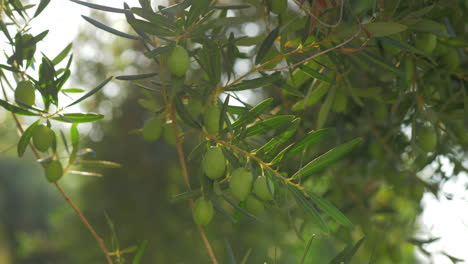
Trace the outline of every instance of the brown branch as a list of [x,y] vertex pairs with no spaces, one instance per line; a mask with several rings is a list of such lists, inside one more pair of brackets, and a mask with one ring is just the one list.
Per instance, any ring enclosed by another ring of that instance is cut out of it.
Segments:
[[[81,211],[70,198],[58,183],[53,183],[59,191],[62,196],[65,200],[76,213],[82,222],[89,231],[94,238],[98,243],[100,247],[104,254],[108,264],[113,264],[109,251],[106,246],[102,238],[100,237]],[[13,118],[15,121],[17,127],[21,134],[23,134],[24,130],[21,125],[16,115],[12,113]],[[42,158],[36,148],[30,142],[29,145],[35,156],[39,160]]]
[[[190,191],[191,187],[187,168],[184,154],[182,146],[182,142],[183,140],[179,133],[176,118],[175,107],[172,102],[170,106],[171,108],[171,116],[174,135],[176,139],[176,146],[178,154],[179,162],[181,166],[184,179],[187,186]],[[203,229],[200,225],[196,224],[198,232],[202,239],[210,257],[211,262],[214,264],[219,264],[210,243],[206,236],[206,235]],[[189,203],[193,213],[194,207],[194,201],[190,198]]]

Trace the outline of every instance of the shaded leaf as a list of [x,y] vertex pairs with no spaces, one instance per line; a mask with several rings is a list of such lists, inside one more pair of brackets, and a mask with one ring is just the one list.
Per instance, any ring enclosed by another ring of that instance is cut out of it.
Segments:
[[50,0],[40,0],[40,2],[37,8],[33,17],[37,17],[47,6],[50,2]]
[[192,127],[199,129],[203,127],[196,121],[183,104],[180,98],[176,96],[174,99],[175,107],[178,114],[183,121],[188,125]]
[[143,256],[143,254],[147,246],[148,242],[147,240],[144,240],[140,245],[138,248],[138,249],[132,262],[132,264],[140,264]]
[[261,114],[267,110],[269,108],[270,108],[273,102],[273,98],[269,98],[261,102],[246,112],[242,112],[244,113],[231,125],[234,129],[239,127],[244,124],[248,124],[253,121]]
[[353,246],[348,246],[330,261],[330,264],[349,264],[352,258],[360,247],[363,242],[365,238],[363,237]]
[[120,13],[126,13],[126,10],[123,9],[110,7],[96,4],[86,2],[78,0],[69,0],[71,1],[84,6],[95,9],[107,12]]
[[280,74],[278,73],[274,73],[274,74],[248,80],[245,80],[238,84],[232,85],[234,86],[227,87],[226,91],[237,91],[251,89],[262,87],[265,87],[276,81],[280,78]]
[[105,116],[101,114],[91,113],[67,113],[65,114],[61,114],[61,115],[57,117],[53,117],[52,119],[59,121],[71,123],[83,123],[94,122],[100,120]]
[[305,213],[311,217],[318,225],[321,230],[326,233],[329,233],[329,229],[327,224],[326,223],[320,215],[316,208],[309,202],[302,192],[295,187],[291,186],[292,185],[287,185],[288,190],[292,194],[296,201],[299,206],[303,209]]
[[278,27],[271,31],[262,43],[257,53],[255,61],[255,64],[259,64],[267,54],[268,52],[274,44],[275,41],[279,34],[279,27]]
[[246,135],[247,137],[265,133],[271,130],[280,128],[290,123],[295,117],[292,115],[284,115],[280,116],[274,116],[266,119],[257,123],[250,127],[246,129]]
[[406,30],[408,28],[405,25],[393,22],[375,22],[373,23],[372,23],[361,25],[365,28],[370,32],[373,37],[381,37],[390,35],[398,33]]
[[330,84],[333,84],[334,82],[335,81],[331,79],[315,70],[307,66],[303,65],[299,67],[301,68],[300,69],[308,75],[316,79],[326,82]]
[[72,48],[73,43],[70,43],[52,60],[52,63],[55,65],[59,64],[70,52]]
[[111,76],[105,80],[92,90],[87,93],[74,102],[65,107],[66,108],[76,104],[86,99],[94,94],[103,88],[113,77]]
[[317,195],[312,192],[308,192],[307,194],[308,194],[310,198],[317,206],[319,208],[330,216],[339,223],[347,227],[353,227],[352,223],[341,211],[336,208],[333,204],[326,200],[321,198]]
[[22,157],[27,148],[28,145],[32,136],[34,129],[38,124],[40,120],[37,120],[28,127],[21,136],[17,146],[17,152],[19,157]]
[[143,40],[141,37],[132,35],[119,31],[104,24],[98,21],[86,16],[82,15],[82,16],[86,21],[95,26],[98,28],[115,35],[126,38],[130,39],[139,40]]
[[119,80],[137,80],[149,78],[156,76],[159,73],[148,73],[144,74],[130,75],[126,75],[116,76],[115,78]]
[[306,137],[301,140],[293,145],[286,155],[285,158],[289,158],[301,152],[305,149],[321,142],[335,130],[328,128],[324,128],[326,129],[322,129],[314,131],[309,132]]
[[9,103],[8,102],[1,99],[0,100],[0,105],[8,111],[15,114],[30,116],[38,116],[38,114],[33,113],[29,111],[16,106]]
[[355,147],[362,142],[362,138],[357,138],[334,148],[323,154],[317,158],[313,160],[307,164],[295,173],[291,178],[296,179],[303,178],[309,176],[314,173],[326,167],[334,162],[338,160],[348,153]]
[[209,8],[216,9],[224,10],[235,9],[244,9],[252,7],[249,5],[243,4],[245,5],[233,5],[217,6],[212,6]]

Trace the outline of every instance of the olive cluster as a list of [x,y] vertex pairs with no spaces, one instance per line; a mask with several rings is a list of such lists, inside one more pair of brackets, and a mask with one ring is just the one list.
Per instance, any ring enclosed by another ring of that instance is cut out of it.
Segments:
[[[273,183],[264,176],[259,176],[255,178],[251,171],[245,168],[236,168],[231,171],[230,176],[225,179],[227,170],[227,163],[221,147],[215,146],[209,148],[202,160],[202,169],[205,176],[214,181],[229,181],[229,191],[233,197],[244,204],[246,209],[251,213],[258,214],[264,210],[264,202],[273,200],[275,188]],[[194,208],[194,219],[197,224],[206,225],[210,222],[214,215],[213,205],[211,201],[205,197],[201,197],[196,200]]]
[[[49,150],[55,140],[55,134],[51,128],[44,124],[38,124],[33,128],[32,135],[32,141],[33,145],[37,150],[41,152],[45,152]],[[34,106],[35,104],[35,93],[36,89],[33,83],[29,81],[20,81],[17,85],[14,95],[16,102],[21,105]],[[62,177],[63,173],[63,168],[61,163],[58,159],[54,159],[44,164],[45,176],[49,182],[56,182]]]

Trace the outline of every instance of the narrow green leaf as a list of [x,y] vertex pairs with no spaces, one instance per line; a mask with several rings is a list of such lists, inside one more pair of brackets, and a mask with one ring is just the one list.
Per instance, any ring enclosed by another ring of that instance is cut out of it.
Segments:
[[231,86],[226,89],[228,91],[236,91],[252,89],[261,87],[265,87],[276,81],[280,78],[280,74],[279,73],[275,73],[275,74],[265,76],[249,80],[245,80],[238,84]]
[[59,64],[70,52],[72,48],[73,43],[70,43],[52,60],[52,63],[55,65]]
[[37,17],[47,6],[50,2],[50,0],[40,0],[40,2],[37,8],[33,17]]
[[144,53],[145,56],[150,59],[156,57],[160,55],[165,55],[169,53],[171,51],[172,47],[170,46],[160,46],[162,47],[158,47],[150,51]]
[[398,68],[386,62],[380,58],[373,55],[372,54],[365,51],[363,51],[358,54],[364,57],[370,61],[382,67],[395,73],[399,74],[400,72]]
[[0,100],[0,105],[8,111],[15,114],[30,116],[38,116],[38,114],[33,113],[29,111],[16,106],[9,103],[8,102],[1,99]]
[[303,255],[301,259],[301,264],[304,264],[307,256],[310,250],[313,239],[314,241],[315,235],[312,235],[312,236],[309,240],[304,251]]
[[227,261],[224,263],[232,264],[236,264],[237,262],[234,253],[230,244],[228,240],[226,238],[225,241],[225,248]]
[[99,168],[121,168],[122,166],[121,164],[109,161],[97,160],[80,160],[79,163],[83,165],[88,165]]
[[326,167],[334,162],[338,160],[348,153],[355,147],[362,142],[362,138],[357,138],[332,149],[317,158],[313,160],[307,164],[294,174],[291,178],[296,179],[303,178],[309,176],[314,173]]
[[81,93],[85,92],[85,90],[78,88],[66,88],[68,89],[63,89],[60,91],[67,93]]
[[178,194],[173,197],[172,196],[171,203],[175,203],[180,201],[184,201],[197,198],[198,197],[201,195],[201,191],[199,190],[192,190],[194,191],[190,191]]
[[348,264],[350,263],[352,258],[355,254],[362,244],[365,238],[366,237],[362,237],[354,246],[348,246],[330,261],[330,264]]
[[266,155],[265,160],[268,160],[272,158],[276,153],[276,151],[272,151],[274,148],[284,143],[290,139],[295,133],[301,121],[301,119],[300,118],[296,118],[291,122],[292,124],[283,131],[277,134],[279,135],[274,137],[266,143],[260,148],[255,152],[260,153],[265,153]]
[[398,33],[406,30],[408,28],[405,25],[393,22],[373,22],[375,23],[371,23],[363,25],[371,34],[374,37],[379,37],[386,36]]
[[257,53],[256,59],[255,60],[255,64],[259,64],[267,54],[268,52],[274,44],[275,41],[279,34],[279,27],[278,27],[271,31],[262,43]]
[[353,227],[353,225],[351,221],[339,210],[331,203],[328,201],[319,197],[319,196],[312,192],[307,192],[307,193],[312,201],[323,211],[332,217],[336,221],[344,226],[349,227]]
[[95,26],[98,28],[115,35],[126,38],[130,39],[139,40],[143,40],[141,37],[132,35],[119,31],[104,24],[98,21],[86,16],[82,15],[82,16],[86,21]]
[[437,64],[433,58],[427,53],[412,46],[405,43],[400,42],[394,39],[387,37],[382,37],[377,39],[384,41],[392,45],[408,52],[412,54],[415,54],[424,56],[432,62],[430,63]]
[[140,264],[145,250],[147,246],[148,242],[148,240],[144,240],[140,245],[138,248],[138,249],[132,262],[132,264]]
[[127,11],[123,9],[110,7],[96,4],[86,2],[78,0],[69,0],[71,1],[84,6],[95,9],[107,12],[120,13],[124,13],[124,15]]
[[246,113],[249,109],[245,107],[239,106],[235,106],[231,105],[227,107],[227,112],[234,115],[242,115]]
[[271,130],[280,128],[290,123],[295,117],[296,116],[290,115],[283,115],[281,116],[275,116],[271,117],[259,122],[248,128],[247,127],[246,135],[247,137],[265,133]]
[[155,13],[150,9],[142,8],[132,8],[130,9],[132,13],[141,17],[149,21],[155,25],[156,26],[160,27],[164,27],[171,31],[176,29],[176,27],[173,21],[173,20],[168,17]]
[[220,205],[217,201],[213,199],[212,201],[213,207],[214,205],[215,210],[219,212],[224,216],[230,221],[233,223],[236,223],[237,221],[231,214],[224,209],[222,205]]
[[321,142],[335,130],[328,128],[324,128],[326,129],[315,130],[308,133],[306,137],[305,137],[301,140],[293,145],[293,147],[288,152],[285,157],[285,158],[289,158],[301,152],[306,148],[310,147]]
[[317,71],[307,66],[303,65],[299,67],[301,68],[300,69],[308,75],[316,79],[332,84],[334,83],[334,80],[331,79]]
[[176,110],[181,119],[188,125],[194,128],[200,129],[202,127],[197,121],[193,119],[192,115],[191,115],[183,104],[181,100],[177,95],[174,100]]
[[241,264],[247,264],[247,262],[249,258],[252,251],[252,248],[249,248],[243,258],[241,262]]
[[293,145],[294,144],[290,144],[282,150],[272,159],[270,163],[273,165],[275,165],[281,161],[285,156],[288,152],[289,150]]
[[65,107],[66,108],[67,108],[80,102],[86,99],[94,94],[103,88],[113,77],[112,76],[108,78],[101,83],[95,88],[84,95],[74,102]]
[[317,122],[317,128],[320,129],[324,126],[327,120],[328,116],[329,113],[333,104],[335,97],[336,90],[336,86],[333,86],[329,91],[327,97],[321,107],[318,115]]
[[232,201],[227,197],[223,194],[222,196],[225,201],[227,202],[234,208],[241,213],[246,216],[254,219],[258,221],[261,221],[258,218],[246,210],[239,206],[239,205]]
[[56,117],[52,117],[52,119],[59,121],[71,123],[83,123],[94,122],[100,120],[105,116],[101,114],[91,113],[67,113]]
[[38,124],[40,120],[37,120],[28,127],[21,136],[21,137],[17,146],[17,152],[19,157],[22,157],[27,148],[28,145],[32,136],[34,129]]
[[328,226],[317,210],[307,199],[301,191],[292,186],[288,185],[287,186],[288,189],[295,199],[298,205],[303,209],[305,213],[311,217],[318,225],[321,230],[326,233],[329,233],[329,228]]
[[133,20],[129,20],[129,22],[134,28],[142,31],[146,33],[160,37],[163,36],[174,36],[175,34],[176,33],[163,27],[158,26],[146,21],[141,20],[137,19],[131,19]]
[[148,73],[144,74],[130,75],[126,75],[116,76],[115,78],[119,80],[137,80],[150,78],[155,76],[159,73]]
[[245,112],[231,125],[234,129],[239,127],[244,124],[248,124],[253,121],[261,114],[267,110],[269,108],[270,108],[273,102],[273,98],[268,98],[258,104],[246,112]]
[[236,9],[234,10],[243,9],[249,8],[252,6],[248,5],[244,4],[245,5],[233,5],[217,6],[211,6],[210,8],[214,9],[225,10],[229,10]]

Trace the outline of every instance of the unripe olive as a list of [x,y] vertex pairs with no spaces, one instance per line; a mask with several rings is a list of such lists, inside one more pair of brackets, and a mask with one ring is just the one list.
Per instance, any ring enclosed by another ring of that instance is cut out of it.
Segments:
[[435,48],[437,44],[437,38],[434,34],[428,33],[422,33],[418,34],[415,40],[415,46],[416,48],[428,53],[432,53]]
[[454,49],[450,49],[441,57],[442,64],[447,70],[452,71],[456,69],[460,65],[460,61],[459,56],[456,50]]
[[162,122],[160,118],[153,118],[151,119],[146,121],[143,128],[143,136],[144,140],[149,141],[154,141],[158,139],[161,135],[162,129]]
[[210,105],[212,106],[207,107],[204,114],[203,118],[206,131],[210,134],[217,135],[219,131],[219,125],[220,115],[221,113],[219,108],[215,105]]
[[193,216],[195,222],[199,225],[205,226],[206,225],[210,223],[214,215],[214,209],[211,201],[206,199],[202,197],[196,200],[194,205]]
[[265,177],[257,177],[254,184],[253,190],[256,196],[263,200],[271,200],[273,199],[274,189],[274,184]]
[[243,168],[239,168],[235,170],[234,170],[231,176],[230,184],[230,188],[232,195],[236,198],[241,201],[245,200],[249,195],[251,191],[253,179],[253,176],[247,169]]
[[416,133],[416,139],[417,143],[422,150],[426,152],[430,152],[434,150],[437,144],[437,136],[435,132],[432,128],[428,127],[420,127],[422,128],[417,128]]
[[202,168],[206,176],[211,179],[217,179],[223,177],[225,172],[226,165],[226,161],[223,153],[220,147],[211,147],[206,153],[203,158],[202,163]]
[[245,201],[245,205],[247,210],[252,213],[255,214],[261,213],[264,209],[264,206],[262,202],[253,196],[251,195],[249,195]]
[[285,11],[287,7],[288,0],[270,0],[270,8],[271,12],[272,12],[279,15]]
[[464,126],[463,122],[457,121],[454,125],[453,127],[454,133],[458,138],[463,145],[468,145],[468,131]]
[[[165,125],[164,124],[163,131],[163,136],[167,144],[168,143],[170,145],[176,145],[176,137],[174,131],[173,125],[169,123]],[[178,131],[180,132],[180,128]]]
[[53,160],[47,164],[45,168],[45,173],[46,177],[49,182],[56,182],[62,177],[63,173],[63,169],[61,164],[60,161],[56,160]]
[[35,88],[33,84],[29,81],[22,81],[17,84],[17,86],[15,90],[15,101],[23,103],[29,105],[34,105],[35,103]]
[[33,144],[38,151],[44,152],[51,146],[54,139],[54,134],[52,130],[45,125],[41,124],[40,124],[35,127],[33,132],[32,134],[32,138]]
[[170,52],[167,58],[167,66],[169,71],[173,74],[179,77],[183,76],[187,71],[189,66],[190,60],[189,56],[186,50],[181,46],[175,46]]

